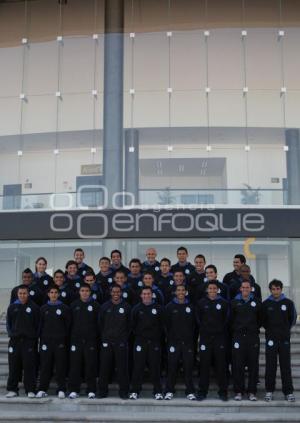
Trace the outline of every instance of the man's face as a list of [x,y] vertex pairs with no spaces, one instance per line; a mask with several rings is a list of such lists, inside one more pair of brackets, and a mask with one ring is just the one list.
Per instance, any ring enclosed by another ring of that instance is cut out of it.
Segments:
[[197,271],[199,272],[203,272],[205,267],[206,262],[205,261],[203,258],[195,258],[194,263]]
[[249,279],[251,272],[249,268],[247,267],[241,266],[239,272],[240,270],[240,274],[243,280],[249,280]]
[[90,296],[91,292],[89,288],[85,287],[81,287],[79,291],[80,299],[85,302],[90,298]]
[[215,269],[209,268],[208,269],[207,268],[205,272],[206,274],[206,278],[210,281],[216,280],[217,278],[217,273],[213,270]]
[[111,257],[112,264],[113,264],[117,266],[119,266],[121,262],[121,257],[119,253],[115,252],[114,252]]
[[91,286],[95,281],[95,280],[94,276],[90,275],[86,275],[88,276],[85,276],[84,281]]
[[112,301],[117,302],[119,302],[121,297],[121,289],[118,287],[113,287],[111,290],[111,297]]
[[234,258],[233,261],[233,266],[234,270],[239,271],[239,270],[242,265],[242,263],[240,259],[238,258]]
[[115,277],[114,275],[114,279],[115,283],[121,287],[123,287],[126,282],[126,278],[124,274],[120,272],[116,272]]
[[216,298],[218,294],[218,287],[215,285],[208,285],[207,289],[207,293],[209,298],[212,299]]
[[185,287],[181,286],[179,286],[176,288],[175,295],[176,293],[176,298],[180,301],[181,301],[185,300],[186,296],[186,291]]
[[170,264],[166,261],[162,261],[160,265],[160,270],[162,274],[168,274],[170,270]]
[[100,267],[100,271],[104,273],[108,272],[108,271],[110,267],[110,263],[109,261],[104,259],[105,260],[100,260],[99,267]]
[[276,286],[272,286],[270,290],[271,293],[273,297],[277,299],[278,298],[279,298],[282,293],[282,289],[281,288]]
[[54,283],[58,286],[62,286],[64,282],[64,275],[60,273],[57,273],[54,277]]
[[85,257],[84,252],[80,251],[76,251],[74,254],[74,260],[75,260],[77,264],[81,264],[83,262],[84,258]]
[[147,290],[143,290],[141,293],[141,298],[143,303],[146,304],[150,304],[152,301],[152,293],[149,289]]
[[17,294],[18,298],[19,301],[23,304],[24,304],[28,301],[29,295],[29,294],[27,289],[19,289]]
[[143,281],[143,282],[145,286],[149,286],[152,287],[154,280],[152,276],[153,275],[147,274],[145,276],[144,274]]
[[23,273],[22,276],[22,283],[27,286],[28,286],[32,283],[33,277],[32,279],[32,274],[30,273]]
[[141,269],[141,267],[139,263],[135,262],[134,262],[130,264],[130,272],[134,275],[136,275],[140,273]]
[[78,268],[77,267],[75,264],[70,264],[72,265],[69,265],[67,269],[67,273],[71,276],[75,276],[77,273]]
[[175,272],[174,275],[174,281],[176,285],[179,285],[184,283],[185,278],[183,273],[181,272]]
[[146,252],[146,256],[148,261],[151,263],[155,261],[156,259],[157,253],[155,249],[153,248],[149,248]]
[[177,253],[177,257],[179,262],[181,263],[185,263],[187,261],[188,255],[185,250],[179,250]]
[[248,298],[251,292],[251,286],[249,282],[243,282],[241,285],[240,290],[243,298]]
[[56,302],[58,300],[59,294],[57,290],[55,289],[51,289],[48,293],[49,300],[52,302]]

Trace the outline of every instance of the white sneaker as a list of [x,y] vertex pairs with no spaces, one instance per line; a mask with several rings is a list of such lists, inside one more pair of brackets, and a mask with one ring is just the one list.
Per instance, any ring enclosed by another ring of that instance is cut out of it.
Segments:
[[88,392],[88,399],[94,399],[96,396],[94,392],[90,392],[89,394]]
[[13,398],[18,396],[18,393],[13,391],[8,391],[6,395],[4,396],[7,398]]
[[[28,398],[35,398],[36,397],[34,393],[32,392],[28,392],[27,395]],[[45,392],[46,396],[47,396],[47,395]]]
[[163,400],[163,395],[160,393],[156,393],[154,397],[156,401],[157,400]]
[[137,400],[138,398],[138,394],[136,392],[132,392],[131,394],[130,392],[129,399],[133,400]]
[[59,399],[65,399],[65,392],[63,391],[59,391],[57,396],[58,396]]
[[48,396],[46,392],[44,391],[38,391],[37,395],[36,393],[36,398],[44,398]]
[[75,399],[79,397],[79,396],[76,392],[72,392],[69,394],[69,398],[71,399]]
[[257,398],[255,394],[251,393],[250,393],[248,397],[249,401],[257,401]]
[[191,401],[195,401],[196,400],[196,396],[192,393],[190,395],[189,393],[186,397],[187,399]]
[[174,393],[168,392],[167,392],[164,397],[165,400],[172,400],[174,395],[172,394]]
[[295,402],[296,399],[295,398],[294,394],[290,394],[286,395],[286,400],[289,402]]
[[242,399],[242,394],[241,393],[237,393],[234,398],[235,401],[241,401]]
[[266,398],[264,398],[266,402],[271,402],[273,399],[273,393],[271,392],[266,392],[265,397]]

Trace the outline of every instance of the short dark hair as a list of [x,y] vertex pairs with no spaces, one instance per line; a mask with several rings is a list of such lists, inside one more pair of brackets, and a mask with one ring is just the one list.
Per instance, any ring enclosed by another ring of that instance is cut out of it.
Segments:
[[217,287],[218,287],[218,285],[217,281],[208,281],[207,286],[208,288],[209,285],[213,285]]
[[245,269],[249,269],[247,270],[251,271],[251,269],[249,265],[245,264],[243,264],[240,268],[240,269],[244,268]]
[[52,290],[54,289],[55,290],[59,293],[59,287],[57,285],[53,284],[47,289],[47,293],[48,293]]
[[141,267],[142,265],[142,264],[140,260],[141,259],[136,258],[132,258],[129,263],[129,266],[130,268],[131,264],[136,263],[140,265]]
[[66,270],[67,270],[67,268],[71,265],[76,265],[77,269],[78,267],[78,263],[77,265],[76,261],[72,260],[68,260],[65,266]]
[[241,263],[245,264],[246,262],[246,257],[242,254],[236,254],[234,257],[234,258],[239,259],[240,259]]
[[188,251],[186,247],[182,246],[181,245],[178,249],[177,247],[177,253],[180,251],[185,251],[188,255]]
[[110,288],[110,291],[111,293],[112,289],[116,288],[120,290],[121,292],[122,290],[122,288],[120,287],[121,286],[115,283],[113,283]]
[[83,249],[81,248],[76,248],[74,251],[73,255],[75,255],[76,252],[80,252],[84,254],[85,254]]
[[56,274],[62,274],[64,277],[64,273],[61,269],[57,269],[54,273],[53,275],[55,278]]
[[181,269],[176,269],[175,271],[174,269],[173,275],[177,274],[175,273],[180,273],[185,276],[185,274],[183,270]]
[[31,269],[29,268],[27,268],[23,270],[22,273],[23,274],[29,274],[33,275],[33,273]]
[[154,273],[152,271],[148,270],[146,270],[143,274],[142,278],[144,278],[145,275],[149,275],[152,276],[153,279],[155,279]]
[[182,287],[186,290],[187,290],[186,286],[184,284],[180,284],[176,286],[175,291],[180,287]]
[[94,279],[96,277],[94,272],[92,271],[87,271],[84,276],[84,280],[87,276],[93,276]]
[[214,272],[217,273],[217,267],[215,265],[211,264],[205,267],[205,271],[208,269],[213,269]]
[[104,260],[109,262],[110,264],[110,259],[108,257],[104,256],[99,259],[99,263],[103,260],[104,262]]
[[197,258],[201,258],[205,261],[203,262],[206,262],[206,259],[204,255],[203,254],[200,254],[196,255],[194,260],[196,260]]
[[144,286],[141,290],[141,293],[146,290],[152,291],[150,292],[152,293],[153,292],[152,288],[149,286],[145,287]]
[[274,285],[274,287],[278,287],[282,290],[283,289],[283,285],[282,281],[281,281],[277,279],[273,279],[269,284],[268,286],[271,291],[272,286],[273,287]]
[[247,279],[245,281],[244,279],[241,283],[241,286],[243,283],[247,283],[251,286],[249,287],[253,286],[251,285],[251,281]]
[[17,289],[17,293],[21,290],[27,290],[28,293],[29,291],[29,290],[28,286],[27,286],[23,284],[22,284],[18,286]]
[[114,275],[114,277],[117,273],[122,274],[126,277],[124,278],[127,278],[127,275],[125,271],[121,269],[117,270],[116,270]]
[[113,257],[111,256],[115,253],[117,253],[121,256],[119,257],[122,258],[122,254],[120,250],[116,249],[114,250],[112,250],[110,254],[111,259]]
[[166,257],[165,257],[160,260],[160,264],[161,266],[162,262],[168,262],[169,266],[171,266],[171,262],[170,259],[169,259]]
[[80,292],[81,288],[88,288],[91,292],[91,288],[90,285],[84,282],[82,283],[81,284],[81,285],[79,289]]

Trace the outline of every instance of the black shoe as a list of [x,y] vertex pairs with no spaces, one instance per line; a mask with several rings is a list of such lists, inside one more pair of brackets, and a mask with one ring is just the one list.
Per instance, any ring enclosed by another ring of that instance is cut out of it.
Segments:
[[206,399],[207,396],[203,394],[199,394],[197,398],[198,401],[202,401]]
[[99,396],[100,400],[102,398],[107,398],[108,394],[106,393],[100,393]]
[[226,402],[228,401],[228,397],[227,394],[220,394],[219,397],[221,401]]
[[124,393],[120,393],[119,395],[120,399],[125,400],[129,399],[128,398],[128,394]]

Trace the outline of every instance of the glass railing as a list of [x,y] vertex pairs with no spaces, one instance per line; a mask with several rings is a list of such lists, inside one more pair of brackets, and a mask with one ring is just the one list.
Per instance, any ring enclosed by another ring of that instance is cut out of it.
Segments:
[[[284,190],[276,189],[272,190],[268,189],[251,190],[245,189],[207,189],[203,190],[187,189],[176,190],[174,189],[167,189],[161,190],[155,189],[139,190],[139,199],[137,202],[132,195],[122,197],[130,200],[127,206],[145,207],[152,208],[150,207],[183,206],[192,206],[197,207],[210,205],[217,206],[248,207],[279,206],[288,205],[287,198],[287,192]],[[15,211],[20,210],[24,211],[55,210],[71,210],[93,208],[106,208],[104,191],[89,189],[89,192],[44,193],[0,196],[0,211]]]

